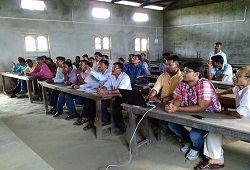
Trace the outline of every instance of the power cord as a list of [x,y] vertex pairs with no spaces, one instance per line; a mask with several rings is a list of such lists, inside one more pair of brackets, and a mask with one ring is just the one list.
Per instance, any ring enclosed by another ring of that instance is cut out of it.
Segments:
[[122,167],[127,165],[131,162],[132,154],[131,143],[134,136],[136,132],[139,125],[148,112],[157,107],[154,105],[150,105],[152,106],[153,106],[153,107],[146,111],[136,126],[136,127],[133,133],[129,143],[129,150],[130,154],[129,157],[129,161],[127,163],[120,165],[114,165],[116,164],[112,165],[108,165],[106,169],[107,170],[110,168],[108,167]]

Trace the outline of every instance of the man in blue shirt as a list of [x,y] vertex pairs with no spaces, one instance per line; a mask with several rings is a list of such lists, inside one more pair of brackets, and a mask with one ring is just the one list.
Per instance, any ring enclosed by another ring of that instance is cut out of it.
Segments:
[[129,75],[129,76],[131,80],[131,84],[134,84],[135,80],[142,77],[147,76],[148,76],[148,74],[144,66],[140,64],[141,56],[139,55],[135,55],[132,59],[132,63],[127,64],[123,70],[123,72],[124,72]]
[[216,56],[212,56],[211,59],[212,60],[211,64],[208,64],[208,79],[211,80],[214,76],[214,80],[228,82],[232,82],[233,74],[232,68],[231,65],[225,63],[224,65],[224,60],[222,56],[220,55],[214,55]]

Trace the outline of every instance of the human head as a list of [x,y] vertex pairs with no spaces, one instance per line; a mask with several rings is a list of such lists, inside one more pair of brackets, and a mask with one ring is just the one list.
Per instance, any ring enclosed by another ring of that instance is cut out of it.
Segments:
[[204,76],[204,66],[202,62],[192,61],[193,62],[188,62],[184,64],[183,80],[187,82],[195,82],[197,81]]
[[128,60],[131,64],[132,61],[133,56],[134,58],[134,54],[129,54],[128,59]]
[[118,58],[118,62],[124,64],[125,60],[122,58]]
[[20,65],[24,65],[25,63],[25,59],[21,57],[17,59],[19,60],[18,61]]
[[70,59],[66,59],[66,62],[68,62],[72,63],[72,60]]
[[222,44],[221,42],[216,42],[215,45],[215,51],[218,52],[221,50]]
[[94,55],[96,61],[100,61],[102,58],[102,53],[98,52],[95,52]]
[[141,60],[141,55],[137,54],[138,55],[134,55],[134,57],[132,59],[132,63],[135,65],[139,64],[139,63]]
[[65,57],[59,56],[57,57],[56,58],[56,62],[57,66],[62,67],[63,63],[64,61],[65,63]]
[[145,60],[146,58],[146,54],[145,53],[141,53],[141,61]]
[[43,57],[37,57],[37,64],[42,65],[45,61]]
[[106,60],[100,60],[98,64],[98,70],[102,72],[105,72],[107,69],[109,65],[109,62]]
[[86,60],[81,60],[79,64],[79,68],[83,69],[81,70],[85,70],[87,69],[85,68],[90,66],[90,62]]
[[108,62],[109,58],[107,55],[106,55],[102,55],[102,60],[107,60]]
[[220,68],[222,64],[223,66],[223,60],[224,60],[222,56],[220,55],[216,55],[211,57],[212,62],[211,62],[213,66],[213,67],[218,68],[219,67]]
[[78,63],[80,62],[80,56],[76,56],[75,58],[75,62]]
[[32,67],[33,65],[33,61],[31,59],[27,59],[26,62],[29,67]]
[[176,55],[171,55],[173,56],[166,57],[166,69],[168,73],[176,73],[179,69],[179,57]]
[[48,57],[44,55],[40,56],[42,57],[42,60],[44,60],[45,63],[46,58]]
[[47,64],[49,64],[53,63],[53,60],[51,58],[47,57],[45,60],[46,65]]
[[87,54],[83,54],[82,58],[84,59],[82,60],[88,60],[89,62],[89,58]]
[[246,87],[246,86],[250,85],[250,67],[243,67],[239,69],[236,73],[233,79],[234,81],[234,85],[239,87],[242,88]]
[[113,64],[112,70],[112,74],[117,76],[120,75],[123,69],[123,64],[117,62]]
[[72,63],[70,62],[65,61],[64,63],[63,61],[62,72],[65,74],[70,73],[72,71],[73,67]]

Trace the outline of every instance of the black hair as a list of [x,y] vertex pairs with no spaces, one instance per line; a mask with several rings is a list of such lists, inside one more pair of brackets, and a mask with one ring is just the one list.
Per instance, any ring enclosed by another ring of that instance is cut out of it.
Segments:
[[55,58],[57,59],[55,60],[65,61],[65,57],[59,56]]
[[216,56],[212,56],[211,59],[213,61],[217,63],[223,64],[224,60],[222,56],[220,55],[214,55]]
[[130,54],[128,55],[133,57],[134,55],[135,54]]
[[73,66],[71,62],[65,62],[67,61],[64,62],[62,63],[67,65],[67,66],[72,68],[73,70]]
[[95,52],[94,55],[98,55],[98,56],[102,57],[102,53],[98,52]]
[[108,61],[109,57],[106,55],[102,55],[102,57],[106,58]]
[[80,56],[79,56],[74,57],[80,60]]
[[47,57],[48,56],[42,55],[41,58],[45,60]]
[[193,70],[195,72],[199,72],[199,78],[202,78],[204,75],[204,64],[201,62],[193,61],[189,61],[191,62],[188,62],[184,64],[184,69],[186,67]]
[[72,63],[72,60],[70,59],[66,59],[65,62],[67,60]]
[[123,70],[123,64],[118,62],[116,62],[112,65],[117,65],[119,69]]
[[95,60],[94,57],[90,57],[89,59],[91,59]]
[[105,64],[107,67],[108,69],[109,63],[107,60],[100,60],[99,63],[101,62]]
[[214,44],[219,45],[223,46],[222,45],[222,43],[221,42],[217,42]]
[[87,54],[83,54],[82,57],[84,58],[85,57],[89,58]]
[[134,54],[134,57],[138,57],[138,58],[141,62],[141,55],[140,54],[136,54],[135,56]]
[[30,59],[27,59],[26,62],[32,62],[32,63],[34,62]]
[[173,60],[173,62],[179,63],[179,56],[175,55],[171,55],[173,56],[166,57],[166,60]]
[[48,57],[44,60],[48,60],[53,63],[53,60],[49,57]]
[[169,57],[170,55],[170,53],[163,53],[162,56],[165,57]]
[[117,59],[120,60],[124,63],[125,62],[124,58],[121,57]]
[[141,55],[145,55],[146,57],[146,53],[142,52]]
[[18,57],[18,62],[20,62],[25,63],[25,59],[21,57],[19,59]]
[[45,58],[41,56],[36,58],[38,60],[44,60]]
[[87,65],[90,66],[90,62],[87,60],[82,60],[79,62],[84,62],[86,66]]

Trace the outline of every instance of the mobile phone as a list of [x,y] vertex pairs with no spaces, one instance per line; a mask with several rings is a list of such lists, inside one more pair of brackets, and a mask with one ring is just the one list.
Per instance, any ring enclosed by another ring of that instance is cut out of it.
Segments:
[[196,118],[199,119],[204,119],[205,117],[198,115],[191,115],[191,116]]

